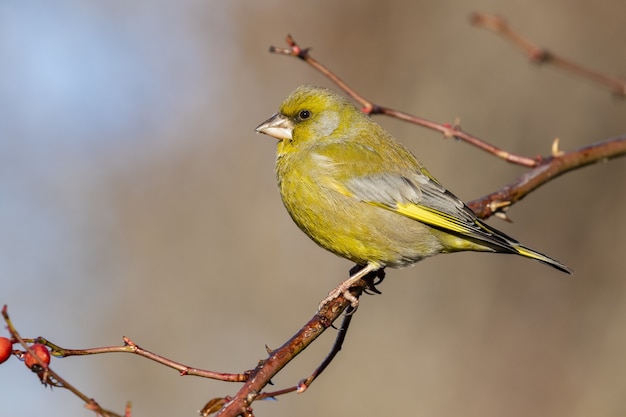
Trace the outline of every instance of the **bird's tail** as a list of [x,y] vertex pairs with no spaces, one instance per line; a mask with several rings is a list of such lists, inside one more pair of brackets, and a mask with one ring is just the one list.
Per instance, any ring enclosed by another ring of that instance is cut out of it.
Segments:
[[560,262],[530,248],[521,244],[521,243],[502,232],[476,219],[476,223],[482,230],[483,234],[479,236],[488,247],[497,252],[511,253],[520,255],[532,259],[536,260],[568,274],[573,274],[572,270]]
[[568,274],[572,274],[574,272],[572,270],[560,262],[545,255],[531,249],[518,243],[510,242],[510,246],[516,254],[529,258],[534,259],[545,264],[553,267]]

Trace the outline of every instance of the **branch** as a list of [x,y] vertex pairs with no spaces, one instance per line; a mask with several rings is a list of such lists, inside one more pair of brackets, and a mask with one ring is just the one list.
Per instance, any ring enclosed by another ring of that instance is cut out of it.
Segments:
[[[261,362],[250,374],[248,380],[234,397],[228,397],[221,399],[212,399],[201,411],[201,415],[205,417],[214,412],[218,411],[215,417],[235,417],[240,415],[248,417],[252,416],[251,404],[254,400],[266,398],[261,391],[281,369],[285,366],[326,330],[341,314],[346,308],[350,306],[350,302],[342,295],[327,304],[306,324],[291,338],[276,350],[271,351],[267,359]],[[342,334],[341,332],[331,353],[311,377],[299,383],[295,389],[283,390],[280,394],[294,391],[303,392],[310,384],[324,369],[333,358],[343,342]],[[368,288],[372,288],[372,284],[365,277],[350,289],[357,298]],[[348,324],[344,320],[344,325]]]
[[511,28],[506,20],[498,16],[480,13],[474,13],[470,20],[473,25],[480,28],[486,29],[502,36],[508,41],[521,50],[527,55],[531,62],[539,64],[550,64],[558,68],[583,78],[591,80],[610,90],[617,96],[621,98],[626,97],[626,81],[620,78],[612,77],[600,72],[596,71],[557,55],[525,38]]
[[50,348],[53,356],[63,358],[73,356],[79,356],[109,353],[131,353],[151,360],[178,371],[181,376],[198,376],[228,382],[244,382],[248,378],[247,373],[222,373],[191,367],[167,358],[142,348],[127,337],[122,337],[125,345],[82,349],[69,349],[61,347],[53,343],[42,337],[38,337],[35,342],[44,344]]
[[[254,370],[238,374],[219,373],[190,367],[156,354],[140,347],[128,338],[124,336],[124,345],[83,349],[69,349],[61,347],[41,337],[33,339],[23,339],[13,325],[5,305],[2,314],[13,339],[21,343],[25,350],[33,354],[28,343],[40,343],[50,348],[52,357],[80,356],[109,353],[131,353],[151,360],[179,371],[180,375],[194,375],[229,382],[245,382],[235,397],[214,398],[199,412],[204,416],[217,412],[221,416],[252,416],[250,405],[255,400],[270,398],[296,391],[300,393],[305,391],[324,370],[340,350],[352,316],[351,303],[343,295],[325,305],[316,315],[291,338],[276,350],[268,351],[269,357],[259,363]],[[292,387],[278,391],[267,393],[262,392],[263,388],[271,382],[271,378],[323,333],[342,313],[346,308],[350,309],[345,317],[331,352],[310,376]],[[39,375],[44,384],[67,389],[84,401],[88,409],[103,417],[121,417],[120,415],[103,408],[93,399],[79,391],[35,355],[33,355],[43,370]],[[372,274],[372,282],[366,277],[358,282],[350,291],[358,298],[366,290],[378,291],[373,287],[382,271],[376,271],[378,275]],[[125,416],[131,416],[130,404],[126,408]]]
[[541,163],[536,167],[520,176],[500,189],[492,193],[468,203],[469,207],[481,218],[487,218],[494,214],[502,213],[509,206],[520,200],[534,190],[555,178],[567,172],[592,164],[600,162],[606,162],[611,159],[626,156],[626,134],[618,137],[580,148],[576,150],[563,153],[554,150],[556,155],[547,158],[543,158]]

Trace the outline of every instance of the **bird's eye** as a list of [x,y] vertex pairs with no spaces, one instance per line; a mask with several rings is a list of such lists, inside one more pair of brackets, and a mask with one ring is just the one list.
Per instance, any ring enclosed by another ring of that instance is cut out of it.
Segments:
[[312,113],[308,110],[301,110],[298,115],[301,120],[305,120],[309,118],[310,118],[311,114]]

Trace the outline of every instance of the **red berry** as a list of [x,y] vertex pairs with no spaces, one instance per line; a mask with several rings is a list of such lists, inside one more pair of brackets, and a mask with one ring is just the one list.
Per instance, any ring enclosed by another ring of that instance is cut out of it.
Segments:
[[10,340],[4,337],[0,337],[0,364],[6,361],[11,356],[12,350],[12,344]]
[[[42,344],[34,344],[30,346],[30,348],[36,356],[47,366],[50,362],[50,354],[46,346]],[[28,368],[33,370],[34,372],[38,372],[42,371],[41,367],[35,358],[35,357],[30,354],[30,352],[26,352],[24,356],[24,360],[25,364]]]

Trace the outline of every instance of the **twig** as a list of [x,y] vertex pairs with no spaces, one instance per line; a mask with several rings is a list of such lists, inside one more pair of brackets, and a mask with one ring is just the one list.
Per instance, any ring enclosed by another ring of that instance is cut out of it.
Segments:
[[[180,375],[192,375],[230,382],[246,382],[235,397],[216,398],[208,402],[200,413],[205,416],[221,410],[220,415],[251,415],[250,404],[255,400],[274,397],[295,391],[303,393],[324,370],[340,350],[353,315],[350,303],[341,296],[327,305],[317,314],[295,335],[281,347],[269,352],[269,357],[260,363],[254,370],[239,374],[221,373],[194,368],[177,362],[142,348],[125,336],[124,345],[82,349],[72,349],[64,348],[42,337],[30,340],[31,343],[40,343],[50,348],[52,357],[66,357],[110,353],[131,353],[151,360],[179,371]],[[309,377],[301,381],[295,386],[282,390],[266,393],[261,392],[262,388],[270,382],[271,378],[329,327],[347,307],[348,309],[332,349],[324,360]],[[42,362],[41,366],[46,369],[46,381],[55,386],[68,389],[84,401],[87,408],[104,417],[122,417],[117,414],[101,408],[95,400],[89,398],[77,390]],[[31,351],[26,341],[22,339],[10,320],[6,308],[2,312],[11,335],[23,345],[26,350]],[[367,277],[350,290],[358,297],[369,288],[376,291]],[[130,416],[130,402],[126,408],[125,416]]]
[[492,193],[468,203],[469,207],[475,212],[478,217],[485,218],[497,213],[501,213],[509,206],[520,200],[534,190],[555,178],[569,171],[595,163],[607,161],[614,158],[626,156],[626,135],[624,135],[564,153],[558,152],[553,156],[543,159],[540,165],[525,173],[498,190]]
[[[9,317],[7,306],[5,304],[2,310],[2,315],[6,323],[11,336],[21,344],[23,348],[33,356],[44,371],[42,379],[43,383],[60,388],[64,388],[71,392],[82,400],[85,404],[86,408],[95,412],[98,416],[109,417],[123,417],[118,414],[108,410],[103,409],[93,398],[90,398],[65,380],[59,374],[54,371],[37,356],[34,353],[16,329]],[[127,407],[127,414],[131,412],[128,405]]]
[[41,337],[36,339],[37,343],[41,343],[51,348],[51,355],[58,357],[80,356],[96,354],[111,353],[131,353],[149,359],[178,371],[181,376],[198,376],[228,382],[245,382],[248,378],[248,374],[244,372],[240,374],[222,373],[190,367],[157,354],[142,348],[127,337],[123,337],[124,342],[124,346],[115,346],[81,349],[67,349],[54,344],[46,339]]
[[588,79],[600,84],[604,87],[609,89],[617,96],[622,98],[626,96],[626,81],[620,78],[612,77],[571,61],[553,53],[546,49],[530,41],[512,29],[506,20],[498,16],[481,13],[474,13],[471,17],[471,22],[474,26],[486,29],[502,36],[525,53],[532,62],[539,64],[550,64],[580,77]]

